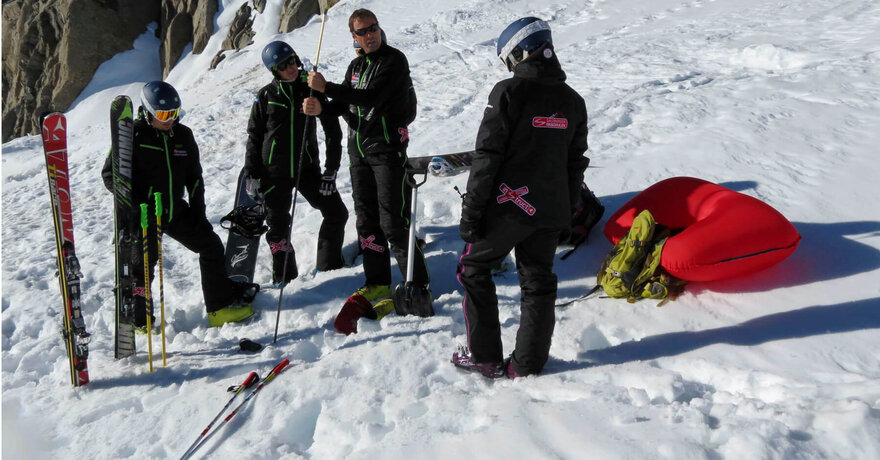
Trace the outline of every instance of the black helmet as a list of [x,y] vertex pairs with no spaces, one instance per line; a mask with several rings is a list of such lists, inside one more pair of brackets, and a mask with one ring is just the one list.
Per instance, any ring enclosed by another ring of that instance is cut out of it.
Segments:
[[292,57],[296,66],[300,67],[301,63],[297,55],[291,46],[282,41],[273,41],[264,47],[261,55],[263,63],[266,68],[274,73],[277,65]]
[[167,83],[162,81],[151,81],[143,87],[141,95],[141,102],[143,106],[150,115],[160,121],[165,122],[178,118],[181,105],[180,97],[174,87]]
[[499,36],[497,46],[497,53],[500,59],[507,65],[508,69],[512,71],[515,66],[527,58],[534,52],[548,45],[552,47],[552,40],[550,28],[547,22],[535,17],[526,17],[518,20],[509,25]]

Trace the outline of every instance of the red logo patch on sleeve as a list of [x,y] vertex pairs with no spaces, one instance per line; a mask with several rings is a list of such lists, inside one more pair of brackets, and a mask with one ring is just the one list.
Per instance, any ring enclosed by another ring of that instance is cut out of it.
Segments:
[[532,121],[533,127],[539,128],[562,129],[567,129],[568,125],[568,121],[566,118],[550,117],[534,117]]

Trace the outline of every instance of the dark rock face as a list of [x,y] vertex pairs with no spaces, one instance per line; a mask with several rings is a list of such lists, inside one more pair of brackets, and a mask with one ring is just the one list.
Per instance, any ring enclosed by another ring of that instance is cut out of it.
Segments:
[[4,142],[15,137],[38,132],[38,115],[49,110],[66,110],[90,81],[99,65],[117,53],[130,49],[135,38],[144,32],[148,24],[159,20],[159,6],[158,1],[130,0],[4,0],[2,7],[2,40],[3,44],[2,87],[2,138]]
[[[219,0],[3,0],[2,9],[2,141],[39,132],[38,116],[47,111],[66,111],[91,80],[99,65],[121,52],[132,48],[134,40],[145,31],[150,23],[158,22],[159,54],[160,64],[165,78],[191,42],[194,54],[203,52],[214,30],[215,18],[219,10]],[[211,63],[212,70],[223,59],[225,50],[239,50],[253,43],[254,32],[252,27],[255,14],[262,14],[267,0],[250,0],[239,9],[218,54]],[[286,33],[305,24],[312,15],[320,13],[317,0],[286,0],[282,8],[278,32]],[[328,8],[339,0],[327,0]]]
[[[287,33],[306,24],[309,18],[313,15],[320,14],[318,2],[314,0],[289,0],[284,3],[281,13],[279,29],[279,33]],[[328,9],[340,0],[326,0]]]
[[252,28],[253,22],[252,8],[245,2],[237,12],[231,24],[227,36],[221,46],[221,49],[213,59],[210,66],[211,69],[215,69],[220,62],[225,58],[224,52],[228,50],[239,50],[253,43],[253,38],[255,34]]
[[192,41],[194,54],[200,54],[204,49],[213,33],[215,17],[219,10],[219,2],[215,0],[161,0],[161,18],[159,36],[161,41],[160,50],[161,65],[163,70],[163,77],[166,77],[182,55],[187,45]]

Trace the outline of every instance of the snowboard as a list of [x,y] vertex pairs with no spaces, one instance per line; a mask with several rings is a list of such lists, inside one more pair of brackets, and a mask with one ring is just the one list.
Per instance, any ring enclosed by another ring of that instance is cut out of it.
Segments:
[[71,382],[75,388],[89,383],[89,376],[87,363],[90,335],[86,330],[81,308],[81,293],[80,280],[82,276],[79,263],[75,253],[72,214],[72,204],[69,183],[66,132],[67,125],[65,116],[60,113],[50,113],[41,118],[42,137],[48,176],[49,192],[51,200],[57,255],[56,261],[63,306],[63,327],[62,332],[70,367]]
[[[255,236],[245,235],[235,231],[234,226],[229,228],[225,254],[226,258],[225,266],[229,278],[235,281],[253,283],[254,276],[260,239],[259,235]],[[239,175],[235,198],[234,210],[243,207],[250,207],[257,204],[246,192],[247,175],[243,167]]]
[[420,174],[426,171],[435,176],[443,176],[455,174],[471,166],[474,152],[472,151],[463,152],[440,155],[410,158],[408,160],[409,167],[416,173]]
[[114,201],[114,239],[116,264],[115,297],[115,337],[114,358],[119,359],[133,355],[136,351],[135,345],[134,318],[134,294],[135,282],[132,265],[139,262],[136,240],[138,234],[139,210],[132,203],[133,113],[131,100],[126,95],[120,95],[113,100],[110,110],[111,134],[111,154]]

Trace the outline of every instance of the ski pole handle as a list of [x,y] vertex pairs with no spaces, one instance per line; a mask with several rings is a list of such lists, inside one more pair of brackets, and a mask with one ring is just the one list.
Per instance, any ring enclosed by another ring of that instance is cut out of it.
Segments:
[[154,192],[155,206],[155,214],[157,218],[157,222],[161,222],[161,217],[163,209],[162,206],[161,196],[161,192]]
[[261,387],[271,381],[276,376],[282,372],[289,364],[289,359],[285,359],[279,363],[264,379],[260,386]]
[[145,202],[140,205],[141,209],[141,219],[140,223],[142,229],[147,229],[148,225],[148,206]]

